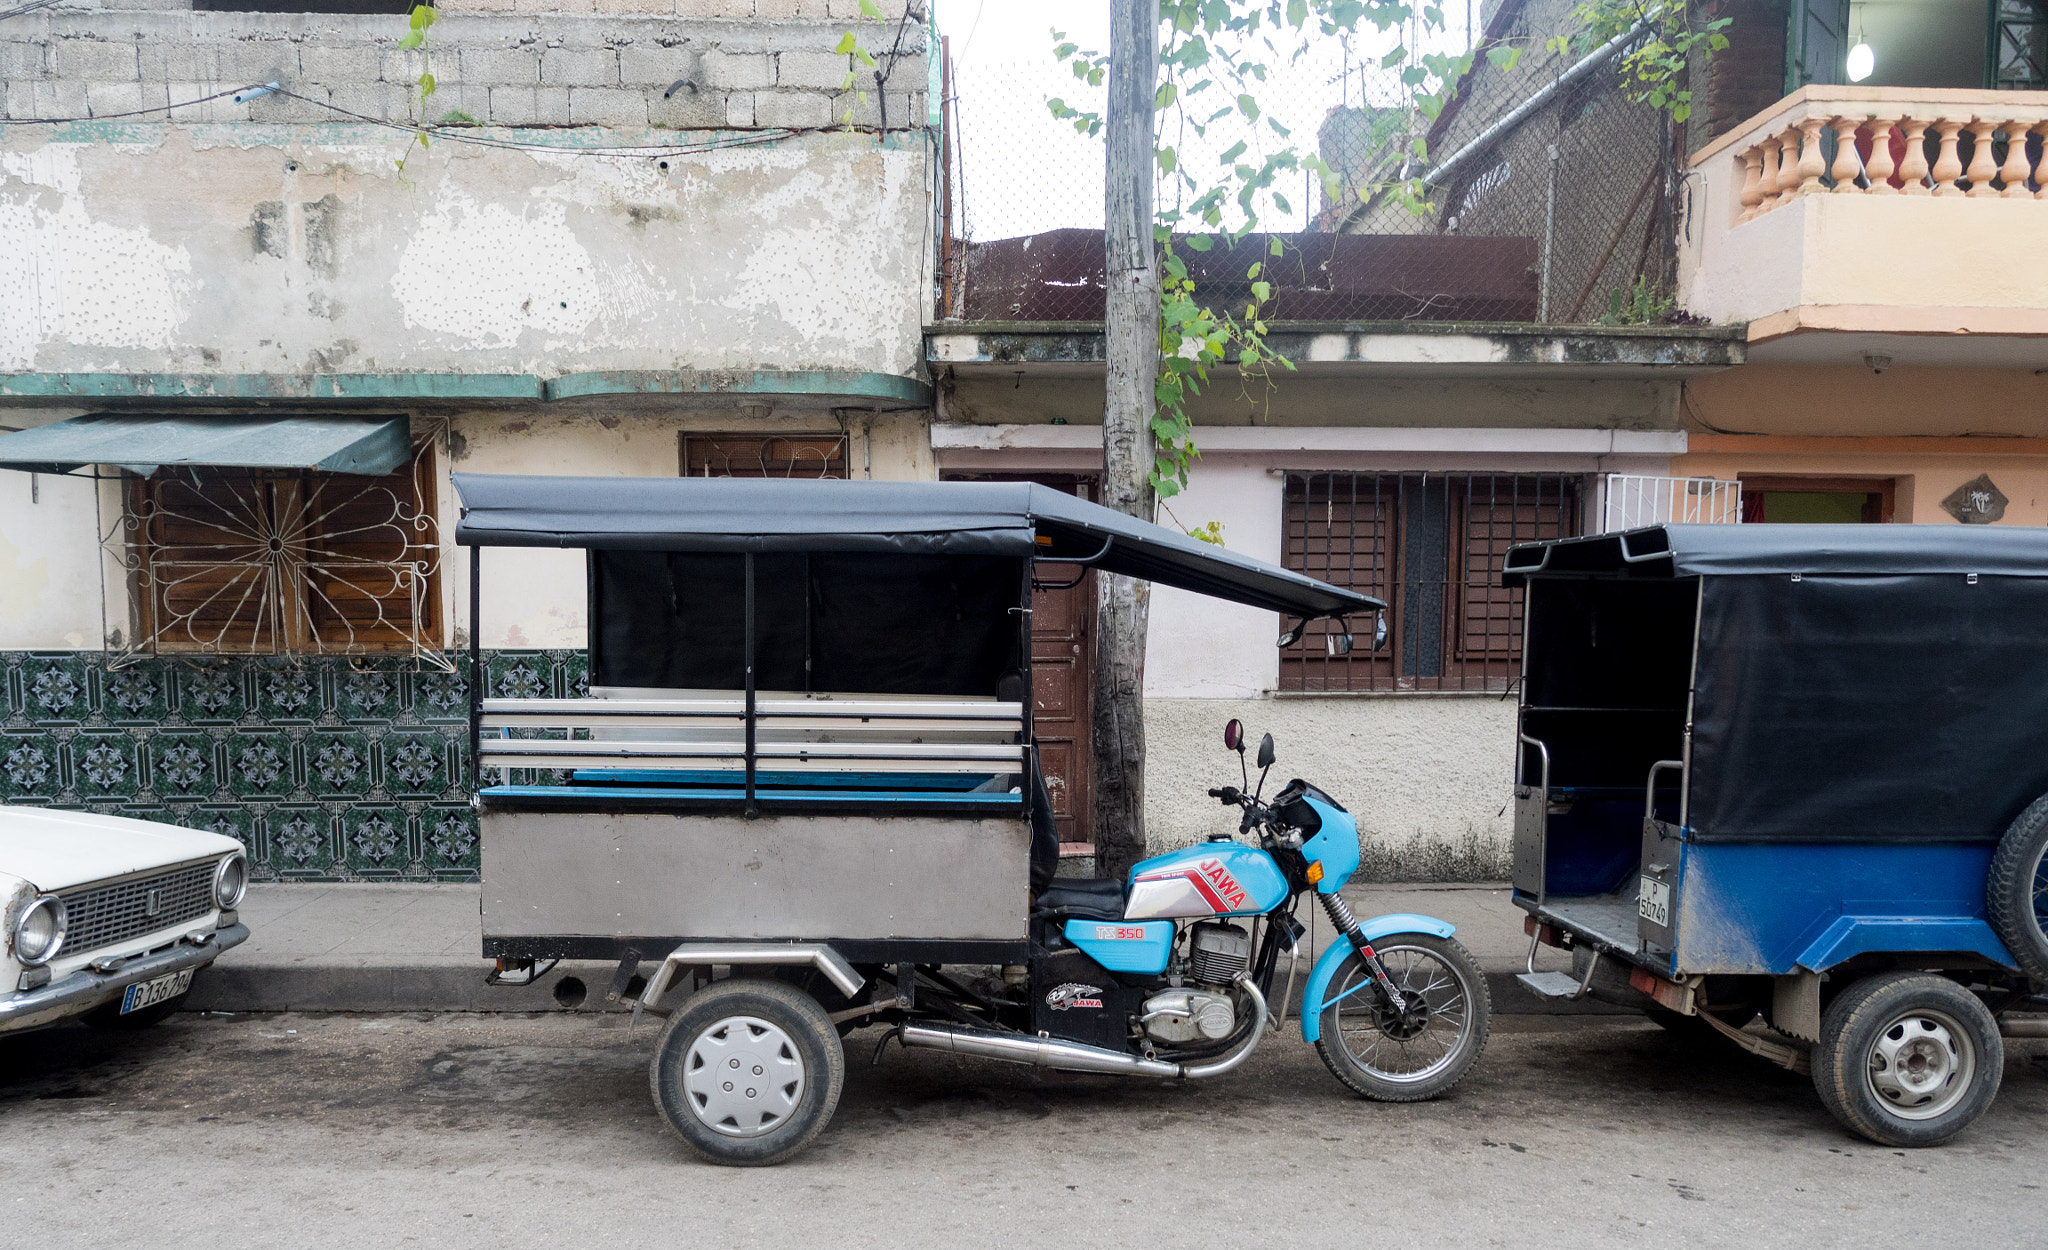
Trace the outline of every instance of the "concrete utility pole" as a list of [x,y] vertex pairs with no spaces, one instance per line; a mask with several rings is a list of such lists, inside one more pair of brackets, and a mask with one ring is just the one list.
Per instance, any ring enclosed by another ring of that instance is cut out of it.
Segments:
[[[1158,0],[1111,0],[1111,43],[1106,125],[1106,357],[1103,504],[1140,519],[1153,520],[1154,496],[1150,481],[1155,443],[1150,428],[1158,369],[1160,283],[1153,239],[1154,103],[1157,81]],[[1095,757],[1095,833],[1099,872],[1119,876],[1145,852],[1142,682],[1150,587],[1120,576],[1099,573],[1093,738]]]

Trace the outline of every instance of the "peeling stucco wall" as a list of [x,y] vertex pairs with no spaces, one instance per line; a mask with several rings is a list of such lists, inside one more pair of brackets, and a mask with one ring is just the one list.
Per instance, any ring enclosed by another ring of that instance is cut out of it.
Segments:
[[0,372],[305,374],[406,372],[563,374],[586,370],[735,371],[827,368],[908,376],[917,372],[923,295],[924,154],[868,135],[824,135],[657,160],[590,155],[589,147],[646,137],[574,131],[577,146],[536,153],[440,144],[396,170],[399,143],[362,127],[224,126],[130,128],[117,136],[69,126],[50,136],[10,126],[0,145]]
[[[841,92],[849,58],[830,52],[848,21],[457,14],[435,25],[433,115],[473,119],[408,152],[411,133],[376,123],[414,120],[418,55],[396,49],[404,19],[347,15],[44,11],[10,20],[0,39],[0,139],[0,374],[564,374],[599,370],[745,374],[768,369],[919,375],[932,242],[923,29],[911,24],[884,90]],[[264,81],[285,89],[241,104],[219,96]],[[863,38],[882,39],[882,25],[861,22]]]

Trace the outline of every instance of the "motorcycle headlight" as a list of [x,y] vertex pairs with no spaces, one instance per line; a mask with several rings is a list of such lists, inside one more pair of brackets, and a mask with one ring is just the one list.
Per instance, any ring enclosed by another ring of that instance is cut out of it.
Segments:
[[236,907],[245,893],[248,880],[246,858],[242,852],[235,852],[223,859],[217,867],[214,882],[214,894],[218,908],[227,909]]
[[25,909],[17,920],[13,932],[15,958],[24,966],[35,967],[47,963],[60,949],[65,935],[67,916],[63,902],[54,895],[45,895],[38,898]]

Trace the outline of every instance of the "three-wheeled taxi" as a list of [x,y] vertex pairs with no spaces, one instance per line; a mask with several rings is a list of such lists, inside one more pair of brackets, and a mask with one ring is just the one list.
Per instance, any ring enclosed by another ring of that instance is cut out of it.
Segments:
[[[651,961],[636,1008],[668,1016],[649,1071],[654,1098],[670,1125],[699,1154],[721,1163],[776,1163],[822,1132],[842,1089],[844,1032],[887,1024],[886,1041],[1072,1071],[1192,1079],[1234,1070],[1286,1012],[1298,954],[1297,900],[1312,894],[1341,934],[1304,981],[1302,1032],[1346,1086],[1371,1098],[1412,1101],[1450,1089],[1482,1050],[1491,1012],[1484,978],[1447,923],[1419,915],[1355,918],[1339,893],[1361,859],[1355,822],[1334,797],[1298,778],[1266,796],[1272,737],[1260,743],[1254,783],[1237,721],[1224,730],[1244,782],[1209,791],[1238,818],[1206,843],[1139,862],[1125,879],[1053,879],[1059,847],[1032,737],[1031,608],[1035,577],[1067,585],[1089,566],[1306,619],[1377,614],[1381,603],[1033,484],[457,476],[460,543],[472,546],[473,757],[479,766],[484,950],[504,979],[530,978],[547,959],[616,960],[613,994],[624,994]],[[588,574],[589,698],[484,698],[476,639],[481,582],[492,546],[585,548]],[[1283,954],[1289,967],[1277,1014],[1269,1005]]]
[[[2043,1036],[2041,1022],[2012,1015],[2048,1008],[2038,997],[2048,976],[2048,871],[2048,530],[1936,525],[1668,525],[1515,547],[1505,559],[1505,584],[1526,587],[1513,857],[1515,901],[1529,913],[1531,990],[1638,1005],[1674,1028],[1704,1027],[1813,1078],[1824,1105],[1849,1128],[1886,1145],[1930,1145],[1949,1139],[1989,1108],[2003,1073],[2002,1035]],[[1569,949],[1573,973],[1535,973],[1538,943]]]

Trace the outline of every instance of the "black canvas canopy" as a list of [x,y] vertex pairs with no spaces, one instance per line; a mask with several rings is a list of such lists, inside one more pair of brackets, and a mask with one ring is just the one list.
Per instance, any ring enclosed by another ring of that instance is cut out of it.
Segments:
[[463,545],[577,547],[616,551],[810,553],[826,552],[1082,559],[1094,567],[1290,615],[1317,617],[1381,610],[1381,601],[1255,560],[1041,485],[1028,483],[835,481],[687,478],[608,478],[456,474],[453,479],[463,505],[455,539]]
[[1503,583],[1516,588],[1533,572],[1607,574],[1657,578],[1766,573],[1893,575],[1955,573],[2048,578],[2048,528],[1883,524],[1673,524],[1516,546],[1506,556]]
[[2048,530],[2029,527],[1738,524],[1665,526],[1512,548],[1503,580],[1527,587],[1523,729],[1551,751],[1553,785],[1643,788],[1651,761],[1682,758],[1691,719],[1688,826],[1699,841],[1991,841],[2048,786]]

